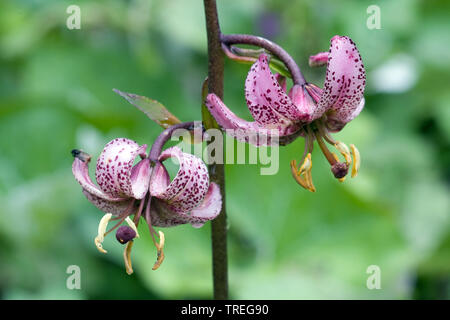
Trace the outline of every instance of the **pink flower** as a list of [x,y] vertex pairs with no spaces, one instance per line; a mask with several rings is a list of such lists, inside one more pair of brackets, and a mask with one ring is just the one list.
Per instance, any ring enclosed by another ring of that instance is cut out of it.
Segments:
[[[119,226],[122,222],[126,221],[134,232],[121,228],[120,233],[117,237],[121,243],[127,243],[125,250],[125,261],[128,273],[132,272],[129,255],[134,234],[138,235],[136,227],[143,212],[158,251],[158,260],[154,267],[157,268],[164,257],[162,250],[164,245],[164,234],[159,230],[160,244],[156,243],[153,236],[157,234],[151,226],[167,227],[190,223],[195,227],[201,227],[206,221],[214,219],[220,212],[222,203],[219,187],[214,183],[210,183],[207,169],[202,160],[192,155],[184,153],[177,147],[168,148],[159,156],[159,161],[153,166],[146,154],[147,145],[140,145],[129,139],[121,138],[113,140],[107,144],[98,159],[95,174],[98,186],[93,183],[89,176],[88,167],[91,157],[87,154],[78,150],[73,150],[74,161],[72,167],[73,174],[82,187],[82,191],[89,201],[106,214],[102,219],[99,226],[99,233],[95,240],[98,249],[102,252],[107,253],[101,246],[104,236]],[[170,158],[176,158],[179,164],[179,170],[172,182],[162,162]],[[111,220],[118,220],[117,225],[106,233],[106,225]],[[141,159],[136,165],[132,166],[138,155]],[[130,215],[134,215],[134,220],[129,219]]]
[[[295,160],[291,162],[292,173],[297,182],[310,191],[315,191],[312,181],[311,174],[312,163],[311,156],[314,141],[316,140],[330,164],[334,176],[343,181],[354,156],[354,163],[351,176],[356,176],[359,166],[359,152],[352,144],[349,148],[341,142],[335,141],[329,133],[339,131],[359,114],[364,106],[365,70],[359,53],[353,41],[347,37],[336,36],[331,39],[330,51],[310,57],[310,65],[317,66],[327,64],[326,76],[323,89],[309,83],[299,84],[294,84],[287,95],[281,76],[274,76],[270,70],[267,56],[263,53],[252,67],[245,82],[245,95],[248,107],[255,121],[250,122],[238,117],[214,94],[207,95],[206,105],[220,126],[237,139],[258,145],[275,145],[279,138],[280,144],[288,144],[300,135],[306,138],[305,151],[301,160],[302,164],[298,170]],[[345,162],[340,162],[338,157],[328,150],[323,140],[333,145],[344,157]],[[254,135],[259,138],[253,140]]]

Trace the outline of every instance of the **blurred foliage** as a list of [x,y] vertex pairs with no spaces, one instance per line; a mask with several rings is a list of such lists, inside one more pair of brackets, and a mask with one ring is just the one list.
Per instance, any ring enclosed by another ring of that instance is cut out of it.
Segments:
[[[322,86],[325,70],[307,68],[308,56],[328,49],[329,40],[334,34],[349,35],[358,45],[368,73],[365,111],[336,138],[357,145],[363,155],[360,175],[341,184],[333,179],[321,154],[315,153],[313,176],[318,193],[312,194],[300,188],[290,176],[289,160],[300,158],[304,142],[298,141],[280,150],[280,166],[278,175],[260,176],[260,165],[226,165],[227,204],[229,215],[230,289],[232,298],[257,299],[275,299],[358,298],[363,299],[450,298],[449,168],[450,160],[450,95],[448,89],[450,74],[449,1],[407,0],[376,1],[381,9],[381,30],[368,30],[366,8],[375,1],[334,1],[218,0],[219,14],[224,33],[252,33],[270,37],[294,56],[310,81]],[[105,241],[108,255],[98,253],[93,243],[101,213],[85,199],[72,175],[70,149],[77,147],[97,156],[108,141],[120,135],[149,145],[162,129],[112,91],[112,87],[147,96],[162,102],[182,121],[200,120],[200,89],[207,71],[206,40],[202,2],[198,0],[145,0],[75,1],[82,9],[82,30],[68,30],[66,8],[74,1],[56,0],[1,0],[0,5],[0,240],[0,297],[4,299],[117,299],[149,299],[211,298],[210,224],[198,230],[186,225],[166,230],[166,261],[157,272],[151,270],[156,255],[146,229],[133,248],[135,275],[127,276],[123,266],[121,246],[111,236]],[[226,61],[226,103],[239,115],[249,118],[242,87],[249,66]],[[73,264],[81,266],[82,290],[66,290],[66,267]],[[381,267],[382,290],[366,289],[367,267],[373,264]]]

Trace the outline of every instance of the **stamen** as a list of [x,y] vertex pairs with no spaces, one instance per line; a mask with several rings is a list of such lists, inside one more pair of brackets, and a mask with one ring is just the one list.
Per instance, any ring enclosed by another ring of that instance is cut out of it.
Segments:
[[357,176],[360,166],[360,155],[359,151],[354,144],[351,144],[350,147],[354,162],[353,163],[351,177],[353,178]]
[[[344,157],[347,164],[348,165],[350,165],[352,161],[349,149],[346,144],[343,143],[339,141],[335,141],[328,131],[325,127],[322,120],[321,119],[318,125],[317,123],[317,127],[321,136],[330,144],[334,146]],[[337,162],[340,162],[339,158],[333,153],[332,153],[334,157]]]
[[[133,221],[136,226],[137,227],[139,223],[140,218],[143,211],[143,206],[144,208],[146,198],[145,198],[141,200],[140,199],[140,204],[138,210],[138,211],[135,215]],[[147,198],[147,195],[146,196]]]
[[304,160],[304,161],[298,172],[298,175],[300,175],[304,172],[310,170],[312,168],[311,153],[308,153]]
[[302,176],[298,175],[298,171],[299,171],[297,167],[296,162],[295,160],[292,160],[290,164],[291,166],[291,171],[294,178],[297,182],[300,185],[304,188],[308,190],[308,185]]
[[311,170],[309,170],[305,172],[305,174],[306,180],[309,186],[309,191],[314,192],[316,191],[315,186],[313,184]]
[[165,241],[165,237],[163,232],[161,231],[159,231],[159,240],[160,240],[158,245],[156,245],[157,249],[157,260],[154,265],[152,269],[152,270],[156,270],[159,268],[163,261],[165,257],[163,250],[164,249]]
[[95,238],[94,241],[96,246],[99,251],[106,254],[108,252],[107,251],[103,249],[102,244],[103,243],[105,234],[108,223],[111,219],[112,215],[111,213],[108,213],[104,215],[100,221],[98,228],[98,234]]
[[334,146],[335,146],[338,151],[343,155],[348,166],[351,164],[352,160],[350,153],[350,151],[346,144],[343,143],[339,141],[337,141]]
[[339,162],[339,159],[337,155],[333,152],[332,153],[333,157],[335,158],[336,162]]
[[291,168],[292,174],[295,180],[304,188],[312,192],[315,192],[316,190],[313,184],[311,172],[312,166],[311,153],[308,153],[304,159],[304,160],[300,168],[301,169],[297,169],[296,161],[294,160],[291,161]]
[[328,161],[332,166],[336,164],[338,162],[333,155],[328,149],[325,144],[321,136],[318,132],[315,132],[315,135],[320,148]]
[[128,216],[125,220],[130,227],[134,230],[136,234],[136,238],[139,238],[139,234],[136,226],[134,222],[133,222]]
[[318,129],[320,134],[329,144],[334,145],[337,143],[330,134],[325,125],[322,119],[319,119],[317,124],[316,125],[317,129]]
[[127,274],[130,275],[133,273],[131,258],[131,251],[134,241],[131,240],[126,244],[123,255],[126,269]]
[[[129,243],[128,241],[124,250],[124,260],[127,274],[130,275],[133,273],[131,258],[131,251],[134,241],[130,239]],[[125,220],[130,227],[135,231],[137,239],[139,237],[139,235],[136,224],[128,216]],[[138,214],[137,212],[138,219],[137,217],[138,222],[142,211],[143,205],[141,204],[139,207]],[[144,200],[143,198],[142,202],[143,204]]]
[[[321,125],[318,125],[318,131],[314,132],[318,143],[323,153],[328,161],[331,165],[331,170],[334,176],[341,182],[343,182],[348,172],[348,168],[351,162],[350,152],[347,147],[344,143],[335,141],[328,135],[326,133]],[[335,153],[330,152],[323,141],[322,136],[324,136],[328,143],[333,143],[337,150],[343,155],[345,159],[345,163],[339,161],[339,159]]]
[[151,221],[151,208],[150,210],[152,196],[149,196],[147,204],[145,211],[145,218],[149,227],[150,234],[153,242],[155,246],[157,249],[157,260],[154,265],[152,269],[153,270],[157,270],[160,266],[165,258],[163,250],[165,242],[165,237],[163,232],[159,230],[159,245],[156,241],[154,235],[155,231],[152,226]]

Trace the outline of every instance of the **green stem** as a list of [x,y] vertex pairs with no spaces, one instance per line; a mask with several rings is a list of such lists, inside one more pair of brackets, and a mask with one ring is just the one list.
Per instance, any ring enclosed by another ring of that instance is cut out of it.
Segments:
[[[212,252],[214,299],[228,299],[228,274],[227,241],[227,219],[225,205],[225,185],[224,164],[213,163],[208,166],[211,181],[217,183],[220,187],[222,198],[222,209],[217,218],[213,220],[211,224]],[[221,34],[218,20],[216,0],[204,0],[208,49],[208,93],[215,93],[218,97],[223,98],[224,57],[222,51],[220,38]],[[203,109],[202,112],[203,124],[206,130],[218,126],[211,114]]]

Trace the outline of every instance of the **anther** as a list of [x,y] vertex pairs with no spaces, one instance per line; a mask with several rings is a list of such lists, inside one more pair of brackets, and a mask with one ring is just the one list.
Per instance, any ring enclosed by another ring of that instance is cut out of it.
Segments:
[[153,270],[157,270],[160,266],[165,258],[163,248],[164,250],[165,238],[164,233],[161,231],[159,231],[159,244],[155,244],[157,248],[157,260],[154,265],[152,269]]
[[351,177],[353,178],[357,176],[360,166],[360,155],[359,151],[356,147],[355,145],[351,144],[350,147],[353,158],[353,163]]
[[133,229],[136,235],[136,236],[134,237],[139,238],[139,234],[137,228],[135,224],[132,219],[128,216],[125,220],[131,229]]
[[104,215],[100,221],[98,228],[98,234],[96,238],[94,240],[96,246],[99,251],[103,253],[107,253],[107,251],[103,249],[102,244],[103,243],[105,234],[108,223],[113,215],[110,213],[108,213]]
[[291,166],[292,175],[297,182],[299,184],[304,188],[312,192],[315,192],[316,190],[313,184],[311,172],[312,166],[311,153],[308,153],[305,158],[300,168],[301,169],[297,169],[296,161],[292,160],[290,164]]
[[352,161],[350,151],[346,144],[343,143],[339,141],[337,141],[335,145],[336,149],[343,155],[348,166],[349,165],[350,165]]
[[130,275],[133,273],[131,258],[131,251],[134,241],[129,241],[126,245],[123,256],[124,258],[125,266],[127,274]]

